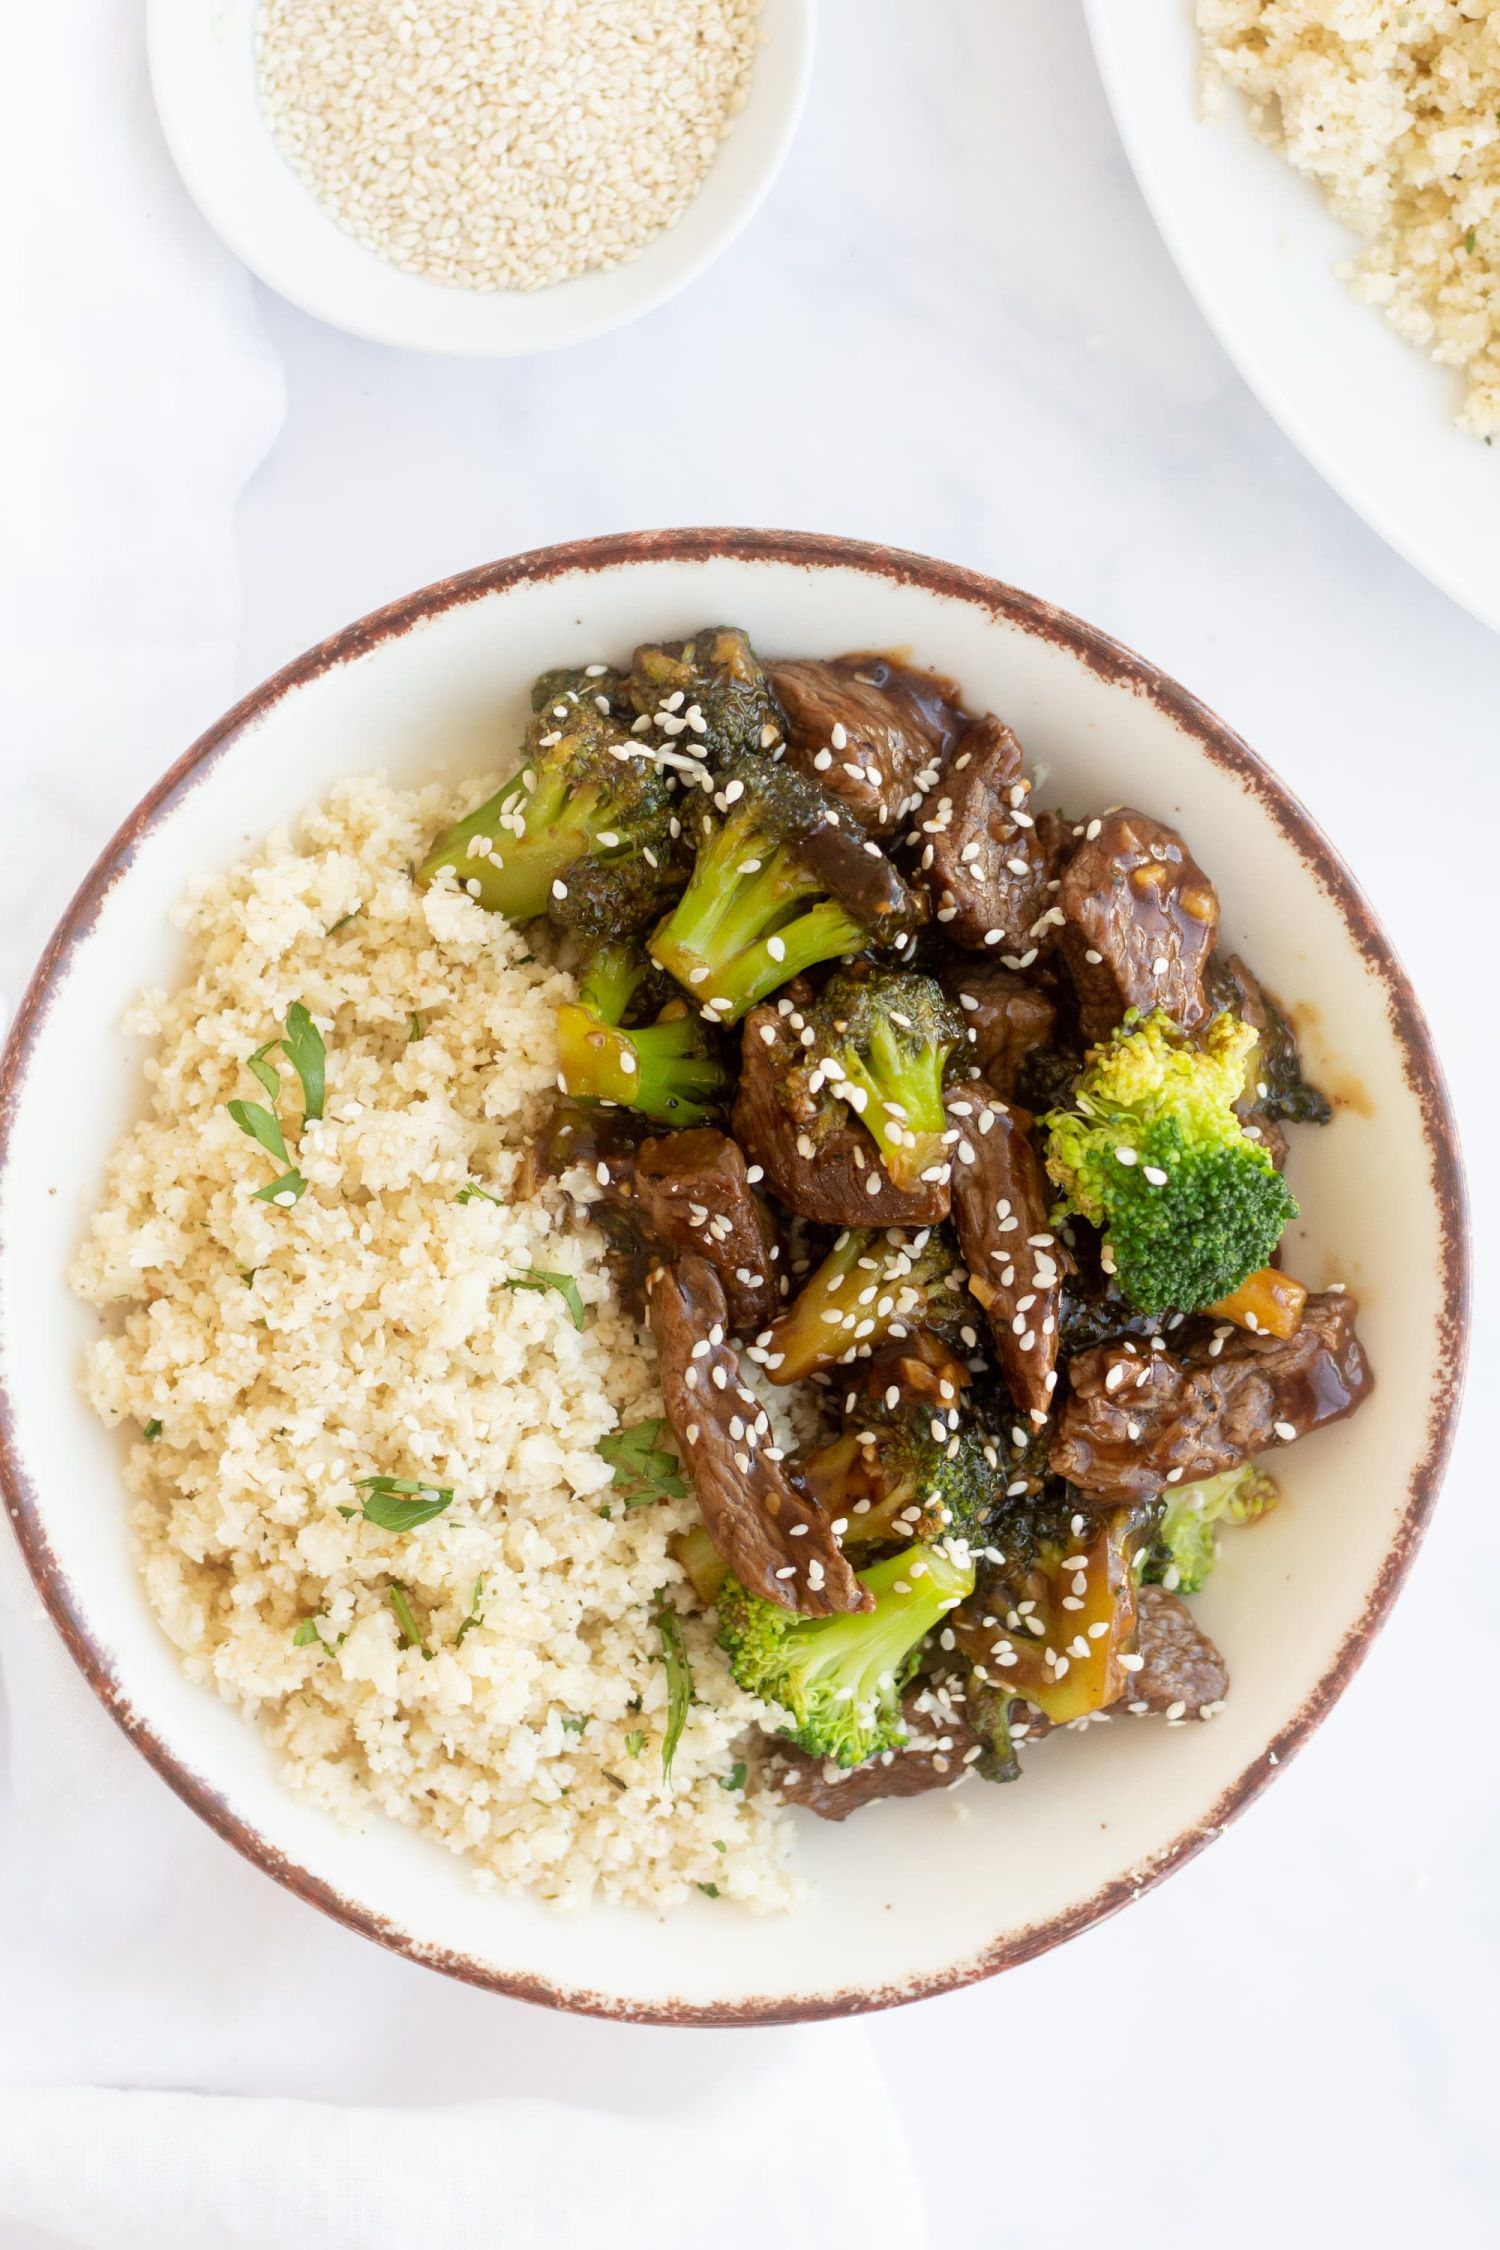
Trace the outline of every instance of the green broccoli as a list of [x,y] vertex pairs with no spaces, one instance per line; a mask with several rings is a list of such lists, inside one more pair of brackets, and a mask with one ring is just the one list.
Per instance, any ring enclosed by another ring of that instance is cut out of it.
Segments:
[[947,1171],[943,1079],[949,1055],[963,1041],[963,1023],[934,979],[905,972],[878,969],[863,978],[837,974],[829,980],[810,1018],[816,1035],[814,1052],[842,1099],[855,1111],[875,1141],[894,1185],[907,1192]]
[[951,1622],[958,1648],[979,1670],[983,1682],[1030,1701],[1055,1725],[1065,1725],[1117,1700],[1128,1690],[1130,1670],[1119,1661],[1134,1650],[1137,1624],[1136,1565],[1154,1518],[1149,1503],[1130,1503],[1097,1512],[1068,1487],[1057,1484],[1042,1498],[1020,1497],[1003,1508],[991,1525],[978,1592]]
[[804,1484],[831,1517],[846,1522],[840,1540],[846,1548],[949,1536],[982,1545],[1003,1484],[1000,1454],[981,1426],[954,1404],[899,1395],[887,1406],[887,1394],[856,1405],[850,1425],[836,1438],[797,1457],[795,1466]]
[[747,635],[737,627],[704,628],[680,644],[645,645],[637,649],[625,693],[648,731],[713,764],[738,753],[765,755],[785,744],[785,718]]
[[1012,1692],[980,1679],[977,1673],[970,1672],[966,1687],[965,1716],[973,1732],[982,1739],[983,1747],[975,1763],[982,1778],[995,1783],[1008,1783],[1019,1778],[1021,1769],[1014,1745],[1011,1728],[1011,1707],[1016,1699]]
[[443,833],[415,875],[426,886],[445,868],[487,909],[519,922],[545,914],[558,926],[591,941],[638,932],[662,912],[682,882],[673,771],[588,696],[569,691],[541,709],[528,728],[521,769],[498,793]]
[[653,958],[690,991],[711,1020],[733,1022],[787,981],[824,961],[856,955],[871,943],[889,944],[906,935],[914,917],[915,901],[886,859],[864,857],[862,835],[813,782],[763,757],[740,753],[724,761],[708,808],[685,823],[696,844],[696,862],[685,892],[648,942]]
[[916,1545],[859,1573],[860,1582],[875,1597],[872,1610],[820,1618],[800,1617],[748,1594],[734,1579],[727,1579],[718,1597],[719,1637],[737,1683],[748,1692],[782,1707],[791,1722],[786,1731],[802,1750],[847,1769],[900,1745],[906,1733],[900,1696],[916,1665],[924,1639],[973,1588],[974,1566],[960,1547]]
[[[969,1315],[965,1268],[942,1230],[846,1229],[787,1310],[774,1321],[760,1345],[760,1357],[771,1380],[780,1385],[795,1383],[833,1366],[867,1355],[881,1343],[926,1328],[960,1341]],[[978,1341],[971,1326],[967,1341]]]
[[1215,1017],[1197,1043],[1160,1011],[1144,1020],[1133,1010],[1110,1038],[1092,1052],[1074,1093],[1075,1111],[1053,1111],[1045,1120],[1048,1174],[1063,1192],[1059,1215],[1078,1214],[1103,1230],[1106,1262],[1127,1301],[1139,1312],[1193,1311],[1219,1300],[1266,1263],[1298,1206],[1262,1147],[1246,1135],[1232,1105],[1240,1095],[1256,1034],[1227,1013]]
[[556,1021],[562,1090],[574,1097],[613,1102],[657,1121],[680,1126],[701,1125],[713,1112],[728,1083],[723,1066],[709,1050],[703,1030],[680,998],[669,1000],[653,1022],[625,1028],[625,1020],[646,986],[658,979],[652,965],[629,944],[613,943],[600,948],[584,971],[577,999],[560,1004]]
[[1279,1501],[1279,1488],[1271,1476],[1251,1464],[1194,1484],[1169,1488],[1164,1495],[1164,1509],[1151,1547],[1146,1553],[1141,1575],[1146,1581],[1160,1583],[1170,1591],[1191,1594],[1199,1591],[1218,1561],[1218,1522],[1245,1524],[1268,1512]]

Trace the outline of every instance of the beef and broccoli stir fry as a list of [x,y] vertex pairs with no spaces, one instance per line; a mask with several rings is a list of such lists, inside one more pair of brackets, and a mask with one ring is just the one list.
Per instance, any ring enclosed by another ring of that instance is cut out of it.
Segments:
[[[1112,1710],[1210,1715],[1227,1691],[1226,1666],[1185,1605],[1214,1567],[1222,1528],[1254,1521],[1278,1498],[1263,1456],[1355,1410],[1372,1382],[1346,1294],[1311,1291],[1279,1266],[1279,1243],[1299,1209],[1283,1176],[1289,1122],[1326,1123],[1329,1105],[1304,1079],[1289,1020],[1239,957],[1219,954],[1217,894],[1180,834],[1143,809],[1062,812],[1037,803],[1015,734],[942,679],[875,656],[763,663],[739,629],[638,649],[631,666],[543,674],[517,775],[437,842],[418,879],[450,875],[489,910],[550,923],[578,987],[559,1014],[560,1094],[536,1152],[539,1173],[587,1172],[621,1285],[650,1322],[671,1435],[702,1513],[676,1551],[738,1682],[785,1714],[774,1771],[785,1798],[837,1820],[874,1798],[950,1785],[968,1764],[995,1782],[1017,1775],[1016,1742]],[[802,1445],[780,1444],[764,1401],[796,1385]]]

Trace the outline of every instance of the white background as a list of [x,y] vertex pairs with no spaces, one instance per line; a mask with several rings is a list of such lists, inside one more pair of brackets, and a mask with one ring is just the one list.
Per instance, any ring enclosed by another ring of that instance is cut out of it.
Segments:
[[[1500,2175],[1495,2139],[1497,1491],[1495,1267],[1493,914],[1497,882],[1482,829],[1500,805],[1500,642],[1422,582],[1317,481],[1247,393],[1201,323],[1153,233],[1116,142],[1073,0],[825,0],[813,96],[792,161],[753,230],[686,296],[635,328],[556,358],[495,366],[407,357],[343,338],[266,296],[260,309],[289,391],[285,430],[239,506],[242,687],[367,608],[432,578],[525,546],[609,530],[688,522],[776,524],[857,534],[962,561],[1062,602],[1145,652],[1221,711],[1284,775],[1341,848],[1387,923],[1427,1005],[1469,1144],[1481,1286],[1470,1408],[1437,1523],[1394,1620],[1337,1712],[1251,1815],[1166,1887],[1061,1952],[996,1983],[877,2021],[873,2036],[908,2123],[935,2230],[970,2243],[1161,2245],[1494,2240]],[[131,1983],[130,1932],[76,1926],[66,1865],[41,1892],[0,1899],[0,2080],[133,2083],[147,2015],[158,2054],[179,1997],[214,1992],[219,2038],[182,2046],[171,2084],[344,2100],[449,2100],[519,2087],[660,2112],[738,2065],[742,2033],[668,2032],[569,2022],[446,1983],[316,1919],[221,1847],[142,1767],[128,1794],[128,1831],[98,1848],[202,1873],[165,1977]],[[122,759],[103,725],[88,755],[8,763],[1,987],[11,999],[86,863],[180,742]],[[776,2136],[816,2120],[750,2119],[742,2193],[759,2193]],[[796,2245],[794,2213],[769,2224]]]

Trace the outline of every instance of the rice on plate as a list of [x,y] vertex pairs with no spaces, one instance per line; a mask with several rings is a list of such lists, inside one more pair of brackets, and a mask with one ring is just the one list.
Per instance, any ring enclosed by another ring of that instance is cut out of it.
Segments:
[[[529,1193],[524,1144],[556,1080],[555,1011],[575,980],[530,953],[522,933],[450,887],[417,890],[408,872],[432,835],[473,797],[362,778],[337,787],[327,804],[228,873],[202,879],[177,915],[191,953],[182,988],[143,994],[124,1029],[149,1041],[150,1111],[120,1145],[71,1280],[106,1321],[86,1360],[86,1395],[108,1423],[139,1425],[126,1465],[133,1535],[149,1600],[191,1675],[257,1720],[295,1787],[347,1821],[377,1809],[469,1857],[480,1882],[576,1906],[595,1898],[676,1907],[703,1890],[763,1911],[792,1905],[791,1821],[743,1755],[776,1716],[736,1686],[705,1622],[672,1609],[670,1535],[697,1520],[691,1495],[632,1510],[619,1501],[599,1441],[662,1411],[650,1345],[616,1301],[596,1231],[574,1215],[590,1184]],[[272,1167],[226,1106],[256,1092],[245,1065],[303,1004],[326,1041],[327,1105],[296,1147],[304,1189],[294,1207],[260,1197]],[[372,1482],[451,1490],[452,1502],[416,1529],[387,1530],[361,1512]],[[515,1285],[540,1272],[576,1286],[584,1327],[557,1286]],[[682,1716],[682,1669],[663,1642],[667,1634],[690,1666],[693,1700]],[[681,1735],[663,1772],[676,1686]]]
[[1207,107],[1218,107],[1226,84],[1248,97],[1252,127],[1320,185],[1337,216],[1368,245],[1343,273],[1360,297],[1382,309],[1401,336],[1465,375],[1466,395],[1459,426],[1486,439],[1500,429],[1500,10],[1487,0],[1197,0],[1197,20],[1207,57]]

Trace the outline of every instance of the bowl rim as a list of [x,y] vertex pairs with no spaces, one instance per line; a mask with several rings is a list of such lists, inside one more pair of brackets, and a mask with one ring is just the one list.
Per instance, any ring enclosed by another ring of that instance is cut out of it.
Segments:
[[1297,1713],[1248,1763],[1206,1814],[1153,1854],[1148,1868],[1107,1882],[1089,1899],[995,1941],[968,1959],[888,1985],[728,2002],[637,2002],[494,1966],[426,1943],[321,1880],[268,1842],[141,1720],[82,1616],[47,1536],[43,1503],[21,1466],[17,1406],[0,1378],[0,1492],[33,1583],[75,1663],[107,1711],[165,1782],[222,1838],[286,1889],[361,1935],[468,1984],[560,2010],[615,2020],[692,2027],[778,2024],[855,2015],[962,1988],[1030,1960],[1106,1918],[1186,1864],[1254,1800],[1322,1722],[1367,1654],[1411,1567],[1441,1487],[1461,1404],[1470,1328],[1470,1246],[1463,1166],[1448,1093],[1420,1005],[1395,951],[1349,870],[1298,799],[1242,739],[1190,692],[1112,637],[1044,600],[967,568],[857,539],[781,530],[703,527],[614,534],[535,549],[441,579],[373,611],[281,666],[198,737],[132,810],[86,875],[44,949],[0,1054],[0,1177],[8,1162],[12,1124],[34,1046],[55,990],[147,831],[281,701],[320,677],[447,611],[527,584],[641,564],[739,560],[805,569],[850,569],[974,605],[1076,657],[1105,682],[1147,697],[1210,758],[1246,784],[1332,899],[1369,968],[1380,980],[1407,1081],[1417,1099],[1436,1197],[1443,1306],[1424,1448],[1412,1474],[1405,1512],[1365,1604]]

